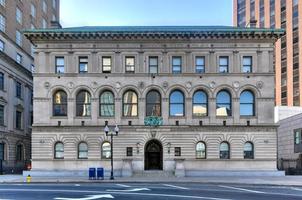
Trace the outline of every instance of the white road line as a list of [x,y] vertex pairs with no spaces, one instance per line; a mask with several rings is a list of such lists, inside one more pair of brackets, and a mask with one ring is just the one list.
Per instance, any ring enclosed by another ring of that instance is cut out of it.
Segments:
[[189,188],[179,186],[167,184],[161,184],[168,187],[170,187],[184,190],[189,190]]
[[131,186],[123,184],[115,184],[118,186],[127,188],[131,187]]
[[291,187],[292,190],[301,191],[302,191],[302,188],[299,188]]
[[267,192],[265,192],[259,191],[246,189],[237,187],[233,187],[229,186],[219,185],[219,187],[227,188],[230,189],[242,191],[254,193],[263,194]]
[[80,184],[75,184],[75,186],[80,186]]

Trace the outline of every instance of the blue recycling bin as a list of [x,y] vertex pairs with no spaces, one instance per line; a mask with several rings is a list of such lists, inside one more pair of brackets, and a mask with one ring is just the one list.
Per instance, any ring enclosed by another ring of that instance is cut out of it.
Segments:
[[104,180],[104,168],[97,168],[97,179],[98,179],[102,178],[100,179]]
[[94,168],[89,168],[89,179],[91,180],[92,179],[96,179],[96,169]]

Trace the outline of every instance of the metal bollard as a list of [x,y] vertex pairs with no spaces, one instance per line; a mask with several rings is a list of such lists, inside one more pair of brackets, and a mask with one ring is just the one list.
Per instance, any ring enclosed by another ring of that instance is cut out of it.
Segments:
[[31,182],[31,176],[29,174],[26,178],[26,182],[29,183]]

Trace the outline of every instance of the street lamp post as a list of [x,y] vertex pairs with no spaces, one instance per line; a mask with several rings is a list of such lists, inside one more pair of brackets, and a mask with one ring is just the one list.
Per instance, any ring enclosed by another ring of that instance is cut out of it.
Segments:
[[107,124],[104,129],[104,131],[106,135],[106,136],[110,136],[111,138],[111,144],[110,142],[111,150],[111,171],[110,180],[114,180],[113,169],[113,136],[118,136],[119,130],[118,126],[116,125],[114,129],[114,131],[110,131],[109,127],[108,126]]

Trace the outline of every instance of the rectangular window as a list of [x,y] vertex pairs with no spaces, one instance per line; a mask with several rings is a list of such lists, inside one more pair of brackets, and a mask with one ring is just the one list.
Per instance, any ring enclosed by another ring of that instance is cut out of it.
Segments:
[[16,96],[17,98],[21,98],[22,96],[22,86],[20,82],[16,82]]
[[105,73],[111,73],[112,66],[112,62],[111,57],[102,57],[102,72]]
[[252,71],[252,57],[250,56],[244,56],[243,59],[243,63],[242,72],[247,73],[251,73]]
[[0,0],[0,5],[4,7],[5,7],[5,4],[6,0]]
[[4,73],[0,72],[0,90],[4,90]]
[[45,0],[43,0],[43,6],[42,6],[44,14],[45,13],[47,13],[47,5]]
[[3,52],[5,47],[5,43],[1,40],[0,41],[0,51],[2,51]]
[[5,32],[6,26],[6,19],[1,13],[0,16],[0,30],[3,32]]
[[205,73],[205,57],[201,56],[197,56],[199,57],[196,57],[195,64],[196,73]]
[[22,46],[22,36],[21,32],[17,30],[16,33],[16,43],[20,46]]
[[135,58],[133,57],[126,57],[125,61],[126,63],[126,73],[134,73],[135,71]]
[[31,15],[34,19],[36,16],[36,8],[34,4],[31,4]]
[[20,145],[17,145],[17,148],[16,153],[17,153],[16,158],[17,161],[22,161],[23,159],[23,149],[22,145],[18,144]]
[[127,147],[126,150],[127,153],[125,154],[129,157],[133,156],[133,148],[131,147]]
[[58,74],[63,73],[65,72],[64,61],[64,57],[57,57],[55,58],[56,66],[55,72]]
[[157,74],[158,72],[158,57],[149,57],[149,73],[153,74]]
[[16,113],[16,122],[15,126],[16,124],[16,129],[21,129],[22,128],[21,124],[22,126],[22,112],[21,112],[17,110]]
[[16,8],[16,21],[20,24],[22,24],[22,11],[18,8]]
[[173,56],[175,57],[172,57],[172,73],[177,74],[182,72],[182,64],[181,66],[182,61],[181,57],[177,56]]
[[88,57],[79,57],[79,73],[87,73],[88,71]]
[[294,131],[295,134],[294,141],[295,139],[294,144],[300,144],[301,142],[301,131],[302,130],[298,129]]
[[181,147],[175,147],[174,152],[176,157],[177,156],[181,156]]
[[22,63],[22,54],[21,56],[18,52],[16,55],[16,62],[20,64]]
[[4,155],[5,150],[4,152],[4,146],[5,144],[4,143],[0,143],[0,160],[4,160],[5,156]]
[[42,28],[45,29],[47,28],[47,22],[43,17],[42,22]]
[[2,125],[3,127],[4,123],[4,106],[2,105],[0,105],[0,125]]
[[219,72],[222,73],[228,73],[229,71],[229,58],[225,56],[221,57],[219,57]]

